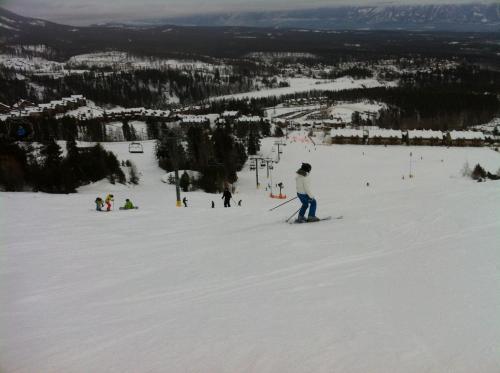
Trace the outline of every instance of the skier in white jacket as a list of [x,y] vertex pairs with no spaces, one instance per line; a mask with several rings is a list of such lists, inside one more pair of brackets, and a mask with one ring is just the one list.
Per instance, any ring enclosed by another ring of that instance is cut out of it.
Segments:
[[[311,190],[309,174],[312,168],[310,164],[306,163],[302,163],[301,168],[297,172],[296,181],[296,185],[297,195],[302,204],[297,221],[298,222],[312,222],[320,220],[316,216],[316,209],[317,205],[316,200]],[[309,207],[309,213],[306,221],[305,214]]]

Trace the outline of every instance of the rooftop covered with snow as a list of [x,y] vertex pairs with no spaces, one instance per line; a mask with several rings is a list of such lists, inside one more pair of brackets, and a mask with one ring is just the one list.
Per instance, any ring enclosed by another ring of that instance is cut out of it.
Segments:
[[333,137],[354,137],[363,138],[364,136],[364,131],[360,129],[339,128],[337,129],[332,129],[330,132],[330,136]]
[[408,130],[407,132],[409,140],[410,139],[443,139],[443,132],[434,130]]
[[402,138],[403,135],[401,130],[385,129],[377,129],[372,128],[368,129],[368,137],[370,138],[374,138],[378,137],[383,138]]
[[468,140],[484,140],[485,138],[483,132],[475,131],[456,131],[454,130],[449,132],[449,137],[450,135],[451,140],[461,140],[459,139]]

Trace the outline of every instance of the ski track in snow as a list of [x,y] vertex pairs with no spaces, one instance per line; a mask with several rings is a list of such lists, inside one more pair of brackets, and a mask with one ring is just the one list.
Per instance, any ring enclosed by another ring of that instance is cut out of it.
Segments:
[[[122,160],[131,159],[142,173],[140,186],[132,187],[99,182],[82,188],[75,195],[49,195],[41,193],[0,193],[1,216],[0,227],[0,372],[290,372],[496,372],[500,363],[497,348],[500,337],[500,269],[497,263],[500,238],[499,182],[476,183],[459,176],[465,160],[472,166],[479,163],[494,173],[500,166],[500,155],[486,148],[342,146],[315,146],[301,143],[288,144],[273,173],[273,185],[282,180],[289,198],[294,196],[294,173],[302,161],[312,163],[313,189],[318,197],[318,216],[341,215],[345,218],[316,224],[292,225],[283,222],[299,205],[294,201],[270,213],[268,209],[283,201],[269,199],[264,171],[260,172],[262,189],[255,189],[255,174],[246,167],[241,173],[235,200],[243,199],[243,206],[224,210],[220,196],[194,192],[187,193],[189,208],[175,208],[175,189],[161,182],[163,172],[154,164],[154,142],[144,142],[145,154],[128,154],[127,142],[104,144]],[[115,195],[115,209],[128,197],[141,208],[136,211],[93,212],[93,200],[110,192]],[[263,143],[263,154],[273,156],[271,138]],[[413,180],[409,178],[409,152],[413,152]],[[216,201],[217,209],[210,209],[210,200]]]

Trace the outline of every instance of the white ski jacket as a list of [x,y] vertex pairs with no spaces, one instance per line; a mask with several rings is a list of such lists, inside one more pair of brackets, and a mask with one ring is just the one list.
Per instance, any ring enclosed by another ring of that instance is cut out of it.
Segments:
[[311,190],[309,174],[304,172],[305,176],[302,174],[297,173],[296,180],[296,187],[297,193],[302,194],[307,194],[311,199],[315,198]]

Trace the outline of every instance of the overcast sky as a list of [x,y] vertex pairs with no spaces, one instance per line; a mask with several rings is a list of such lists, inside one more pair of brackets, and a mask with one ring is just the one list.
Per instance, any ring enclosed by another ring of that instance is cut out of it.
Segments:
[[0,0],[0,4],[7,9],[24,16],[46,19],[56,22],[75,25],[84,25],[101,22],[112,21],[142,20],[164,18],[186,15],[220,12],[263,10],[284,10],[341,5],[374,5],[378,4],[395,5],[431,3],[435,4],[444,3],[462,3],[485,2],[474,0],[398,0],[394,1],[362,0]]

